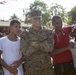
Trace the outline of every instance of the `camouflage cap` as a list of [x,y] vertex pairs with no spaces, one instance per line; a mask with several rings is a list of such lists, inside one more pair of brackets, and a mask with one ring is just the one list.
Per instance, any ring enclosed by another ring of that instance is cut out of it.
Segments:
[[30,17],[33,18],[41,18],[41,11],[39,10],[34,10],[30,13]]

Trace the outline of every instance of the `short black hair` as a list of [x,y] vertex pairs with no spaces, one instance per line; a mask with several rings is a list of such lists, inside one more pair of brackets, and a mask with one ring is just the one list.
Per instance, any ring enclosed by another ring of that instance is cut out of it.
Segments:
[[10,22],[10,26],[12,26],[16,23],[18,23],[20,25],[22,24],[17,20],[13,20]]
[[53,16],[52,20],[52,24],[55,20],[56,19],[61,19],[62,20],[60,16]]

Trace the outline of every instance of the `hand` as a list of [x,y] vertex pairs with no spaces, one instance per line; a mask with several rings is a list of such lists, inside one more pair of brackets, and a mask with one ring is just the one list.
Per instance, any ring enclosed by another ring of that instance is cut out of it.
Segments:
[[41,41],[41,43],[44,42],[48,43],[46,42],[48,42],[47,39],[45,39]]
[[47,43],[49,41],[45,40],[43,42]]
[[11,67],[16,68],[18,68],[20,64],[20,61],[16,61],[12,63],[11,66]]
[[38,43],[36,42],[30,42],[30,45],[36,47],[38,46]]

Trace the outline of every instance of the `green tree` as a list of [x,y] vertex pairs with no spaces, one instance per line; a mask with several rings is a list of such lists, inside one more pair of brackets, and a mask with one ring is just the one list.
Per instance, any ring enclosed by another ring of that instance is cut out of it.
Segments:
[[23,10],[27,12],[23,12],[25,16],[25,23],[30,23],[30,21],[28,17],[29,17],[29,13],[34,10],[41,10],[42,12],[42,17],[43,25],[48,26],[46,27],[51,27],[51,17],[56,15],[60,15],[61,16],[63,21],[64,21],[65,24],[66,22],[66,16],[67,18],[65,11],[65,9],[60,5],[56,4],[51,6],[50,9],[48,8],[47,4],[42,1],[38,0],[35,0],[35,2],[30,4],[29,9],[27,10]]
[[50,12],[51,16],[53,16],[57,15],[61,16],[62,19],[65,24],[66,20],[67,15],[66,14],[68,13],[65,13],[65,8],[62,7],[64,6],[58,5],[56,2],[54,5],[53,3],[51,7],[50,8]]
[[31,4],[30,5],[29,11],[30,9],[30,11],[35,10],[39,10],[46,11],[47,9],[47,3],[46,5],[43,1],[37,0],[35,0],[35,2]]
[[68,12],[68,24],[76,24],[76,6],[72,8],[71,11]]
[[[50,22],[49,24],[50,19],[51,21],[50,13],[49,13],[47,4],[42,1],[38,0],[35,0],[35,2],[31,4],[30,5],[30,6],[26,13],[25,14],[25,23],[26,23],[30,22],[29,18],[28,20],[29,14],[30,12],[34,10],[41,10],[42,11],[42,15],[43,25],[47,25],[47,22],[49,27]],[[28,22],[26,22],[27,20]]]
[[10,20],[15,20],[13,19],[18,20],[20,19],[15,15],[17,14],[13,14],[10,18]]
[[23,13],[24,19],[24,23],[28,24],[29,22],[30,24],[29,13],[28,9],[23,9]]

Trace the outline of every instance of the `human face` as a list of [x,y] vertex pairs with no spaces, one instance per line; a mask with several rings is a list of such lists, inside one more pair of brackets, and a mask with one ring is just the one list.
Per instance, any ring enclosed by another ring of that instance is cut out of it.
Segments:
[[41,27],[41,18],[32,18],[32,25],[36,27]]
[[20,33],[20,31],[21,25],[17,23],[13,24],[15,25],[10,26],[10,32],[15,35],[19,35]]
[[52,23],[54,27],[55,30],[61,30],[62,28],[62,20],[60,18],[56,18],[58,19],[55,19],[53,23]]

